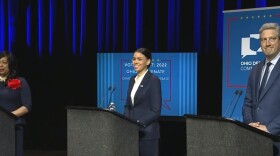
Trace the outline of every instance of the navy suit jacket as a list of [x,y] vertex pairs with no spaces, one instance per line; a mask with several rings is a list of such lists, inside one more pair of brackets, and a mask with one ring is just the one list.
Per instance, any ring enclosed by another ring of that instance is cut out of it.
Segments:
[[272,134],[276,135],[280,135],[280,58],[271,72],[271,73],[266,86],[263,91],[261,95],[259,95],[260,82],[261,76],[262,67],[266,61],[263,61],[253,67],[250,74],[247,87],[246,94],[243,107],[243,122],[248,124],[252,122],[259,122],[267,127],[268,131]]
[[137,121],[138,119],[140,123],[144,125],[145,126],[140,128],[139,139],[142,140],[149,140],[158,139],[160,136],[160,130],[158,120],[159,116],[160,118],[162,99],[161,88],[161,84],[159,78],[151,73],[149,70],[145,75],[136,92],[134,98],[134,105],[132,105],[131,97],[130,95],[135,82],[135,79],[136,75],[131,77],[129,83],[127,94],[127,99],[126,101],[124,114],[131,119]]

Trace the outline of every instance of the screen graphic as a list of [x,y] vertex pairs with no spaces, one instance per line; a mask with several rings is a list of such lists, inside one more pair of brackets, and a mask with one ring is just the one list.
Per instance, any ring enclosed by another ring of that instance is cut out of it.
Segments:
[[[166,116],[181,116],[185,114],[197,114],[197,53],[184,52],[164,53],[157,52],[152,54],[152,63],[149,69],[152,73],[158,76],[161,81],[162,93],[162,111],[161,115]],[[132,63],[133,53],[97,53],[97,70],[98,76],[97,83],[98,95],[97,106],[100,108],[108,108],[110,102],[114,102],[117,111],[120,113],[124,113],[124,107],[126,99],[128,84],[131,76],[136,75]]]

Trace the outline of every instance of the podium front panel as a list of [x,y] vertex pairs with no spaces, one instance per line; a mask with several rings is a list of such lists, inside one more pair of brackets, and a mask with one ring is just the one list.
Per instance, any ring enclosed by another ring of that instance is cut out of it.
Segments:
[[14,118],[6,112],[0,109],[0,124],[1,122],[0,131],[0,156],[14,156],[15,154],[15,118]]
[[217,120],[194,118],[190,118],[186,117],[186,141],[187,155],[190,156],[206,155],[221,156],[273,156],[273,140],[267,137],[254,132],[231,122],[221,120]]
[[67,112],[67,139],[68,149],[67,147],[68,156],[84,156],[95,155],[100,156],[104,155],[109,156],[114,156],[118,155],[123,156],[139,156],[139,129],[138,125],[132,123],[117,116],[112,113],[104,111],[85,110],[75,109],[68,109]]

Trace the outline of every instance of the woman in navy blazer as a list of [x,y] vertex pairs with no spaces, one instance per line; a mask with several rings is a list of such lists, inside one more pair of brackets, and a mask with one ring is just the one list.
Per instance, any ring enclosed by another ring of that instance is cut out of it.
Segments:
[[[247,87],[246,94],[243,107],[243,121],[251,126],[269,133],[280,136],[280,72],[280,60],[279,62],[280,54],[280,26],[276,23],[266,23],[259,29],[260,37],[260,42],[261,48],[266,58],[266,59],[261,62],[253,67],[250,74]],[[265,87],[261,92],[259,90],[266,66],[267,62],[273,63],[269,67],[269,72]],[[275,142],[276,148],[274,148],[274,155],[279,155],[280,144]]]
[[134,53],[133,57],[132,62],[134,69],[138,74],[133,76],[130,79],[127,93],[127,97],[124,114],[129,118],[138,122],[144,126],[140,128],[139,135],[139,148],[140,156],[159,156],[159,147],[160,129],[158,119],[160,117],[162,100],[161,85],[159,78],[147,70],[151,65],[152,60],[151,51],[145,48],[138,48]]
[[[17,62],[14,56],[11,52],[7,51],[1,51],[0,54],[0,107],[13,114],[18,117],[15,123],[15,143],[16,141],[15,148],[15,156],[23,156],[23,148],[24,130],[24,126],[26,123],[25,119],[25,115],[31,111],[32,102],[31,95],[30,87],[25,78],[18,76],[17,67]],[[0,126],[5,126],[2,122]]]

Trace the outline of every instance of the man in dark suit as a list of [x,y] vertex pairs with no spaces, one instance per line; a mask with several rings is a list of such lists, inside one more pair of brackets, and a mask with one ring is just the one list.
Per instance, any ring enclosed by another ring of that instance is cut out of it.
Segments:
[[[253,67],[250,74],[247,87],[246,94],[243,107],[243,122],[251,126],[272,134],[275,135],[280,135],[280,63],[279,59],[280,55],[280,29],[278,23],[266,23],[262,25],[259,31],[260,37],[260,45],[263,52],[266,58],[261,62]],[[278,147],[274,149],[274,155],[279,155],[280,143],[275,143],[276,147]]]
[[135,51],[133,56],[132,63],[137,74],[131,77],[127,93],[127,97],[124,114],[131,119],[137,121],[144,126],[140,128],[139,135],[139,152],[140,156],[159,156],[159,147],[160,129],[158,119],[160,117],[161,109],[162,98],[161,89],[161,84],[159,78],[153,74],[148,70],[151,64],[151,53],[149,49],[144,48],[140,48]]

